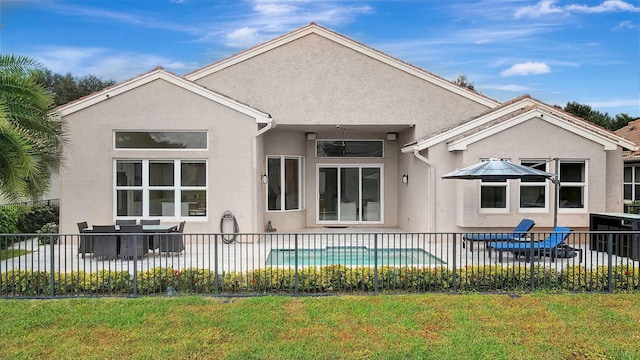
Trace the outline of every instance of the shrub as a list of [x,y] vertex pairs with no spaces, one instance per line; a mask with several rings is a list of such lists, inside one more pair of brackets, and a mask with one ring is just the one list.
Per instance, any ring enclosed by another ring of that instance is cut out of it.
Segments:
[[[15,234],[20,232],[18,225],[20,216],[27,209],[22,206],[0,206],[0,234]],[[0,249],[4,249],[13,244],[13,242],[17,241],[16,237],[12,236],[6,236],[0,235]]]
[[[223,294],[294,293],[296,271],[292,269],[270,268],[239,272],[224,272],[217,275],[212,270],[191,268],[181,270],[159,267],[139,272],[137,278],[137,291],[139,295],[166,294],[169,285],[178,293],[213,294],[217,291]],[[298,289],[300,293],[336,292],[351,291],[371,292],[375,290],[374,269],[368,267],[350,268],[338,265],[334,266],[303,268],[298,271]],[[133,293],[133,276],[125,271],[102,270],[91,272],[53,273],[53,290],[56,295],[74,296],[127,295]],[[382,267],[378,269],[378,292],[437,292],[450,291],[453,287],[453,270],[442,267],[428,268],[406,267],[402,268]],[[480,292],[490,290],[515,291],[529,291],[531,284],[531,268],[488,265],[456,269],[458,291]],[[553,269],[540,267],[533,267],[533,280],[537,290],[596,291],[608,291],[608,272],[605,266],[588,273],[582,266],[570,266],[559,272]],[[0,274],[0,296],[47,296],[51,294],[52,278],[48,272],[11,270]],[[640,269],[636,267],[617,266],[612,269],[612,287],[615,292],[640,291]]]
[[53,238],[53,243],[57,245],[58,236],[53,236],[48,234],[57,234],[58,232],[58,224],[50,222],[44,225],[38,230],[37,229],[36,233],[41,234],[46,234],[48,235],[42,235],[38,236],[38,241],[40,245],[50,244],[50,242]]
[[18,232],[30,234],[35,233],[47,223],[52,223],[59,224],[59,207],[56,205],[38,205],[29,208],[20,214],[18,221]]

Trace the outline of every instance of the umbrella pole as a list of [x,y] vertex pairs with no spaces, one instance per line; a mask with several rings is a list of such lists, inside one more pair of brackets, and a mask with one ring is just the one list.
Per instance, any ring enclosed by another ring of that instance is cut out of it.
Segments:
[[555,194],[554,195],[554,230],[557,226],[558,209],[559,201],[559,190],[560,186],[559,175],[559,160],[558,158],[554,158],[555,164],[555,177],[553,181],[554,185]]

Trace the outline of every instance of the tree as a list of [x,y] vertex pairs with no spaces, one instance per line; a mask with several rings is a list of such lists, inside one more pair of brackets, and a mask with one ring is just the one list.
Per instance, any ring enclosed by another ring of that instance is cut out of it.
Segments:
[[453,83],[459,86],[465,87],[471,90],[475,91],[473,82],[469,82],[465,74],[459,74],[457,78],[453,81]]
[[44,70],[38,80],[38,82],[52,93],[54,97],[54,106],[62,105],[93,93],[115,84],[115,81],[111,80],[104,81],[93,75],[88,75],[80,77],[74,77],[70,72],[65,75],[51,73],[51,70]]
[[35,199],[49,189],[51,178],[59,169],[62,154],[63,136],[63,128],[60,121],[50,118],[48,112],[53,106],[53,95],[40,85],[37,79],[41,78],[44,67],[29,57],[0,54],[0,193],[9,200],[28,198]]
[[629,122],[635,120],[627,114],[619,114],[614,118],[607,113],[603,113],[599,111],[592,109],[591,106],[574,102],[568,102],[563,110],[598,125],[610,130],[616,130],[626,126]]

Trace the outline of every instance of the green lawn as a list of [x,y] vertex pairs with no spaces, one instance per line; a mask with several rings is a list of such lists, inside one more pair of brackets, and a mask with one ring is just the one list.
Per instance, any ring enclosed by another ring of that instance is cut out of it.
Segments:
[[29,251],[21,249],[3,249],[1,250],[0,251],[0,260],[3,260],[15,257],[18,257],[27,254],[31,253],[33,251]]
[[344,296],[311,298],[275,297],[222,299],[201,297],[152,297],[133,299],[0,300],[0,357],[4,359],[54,358],[59,359],[93,358],[98,359],[287,359],[639,359],[640,352],[640,294],[593,295],[571,294],[558,295],[537,293],[519,297],[503,295],[452,295]]

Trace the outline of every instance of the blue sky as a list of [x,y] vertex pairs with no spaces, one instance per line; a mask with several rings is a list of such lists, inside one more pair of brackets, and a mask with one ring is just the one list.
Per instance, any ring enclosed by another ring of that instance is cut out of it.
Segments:
[[216,1],[194,0],[75,0],[0,0],[0,52],[31,56],[54,72],[79,76],[91,74],[107,79],[122,81],[160,66],[181,75],[313,22],[450,80],[464,73],[480,92],[501,102],[526,94],[553,105],[563,106],[569,101],[590,104],[594,109],[614,115],[623,113],[640,117],[640,0],[433,0],[411,1],[348,0],[342,1],[314,0],[222,0]]

